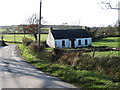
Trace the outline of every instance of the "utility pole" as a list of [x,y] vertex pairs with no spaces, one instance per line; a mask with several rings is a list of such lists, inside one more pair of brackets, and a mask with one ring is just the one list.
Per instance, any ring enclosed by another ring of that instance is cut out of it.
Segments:
[[14,31],[14,44],[15,42],[15,29]]
[[40,0],[40,9],[39,14],[39,18],[38,31],[38,52],[40,52],[40,47],[41,49],[40,44],[40,38],[41,34],[40,36],[41,32],[41,10],[42,4],[42,0]]

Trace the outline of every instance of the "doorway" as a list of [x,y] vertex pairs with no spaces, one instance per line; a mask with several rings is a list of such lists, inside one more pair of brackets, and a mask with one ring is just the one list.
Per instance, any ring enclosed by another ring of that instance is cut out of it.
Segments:
[[76,40],[71,40],[71,48],[75,48],[75,42],[74,41]]

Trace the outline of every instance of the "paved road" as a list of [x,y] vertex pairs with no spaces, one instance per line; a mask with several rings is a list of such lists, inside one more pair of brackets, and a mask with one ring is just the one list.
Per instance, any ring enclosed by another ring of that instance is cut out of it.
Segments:
[[0,47],[0,60],[1,58],[0,63],[1,68],[0,71],[1,76],[0,78],[2,82],[0,86],[0,88],[76,88],[76,87],[70,84],[63,82],[55,77],[44,74],[43,72],[35,68],[31,65],[29,64],[25,61],[20,59],[20,58],[16,53],[16,45],[9,45],[11,46]]

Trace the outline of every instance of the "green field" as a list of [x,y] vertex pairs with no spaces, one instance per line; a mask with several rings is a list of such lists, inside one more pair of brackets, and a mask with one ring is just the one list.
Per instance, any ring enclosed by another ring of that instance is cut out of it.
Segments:
[[[115,47],[119,47],[118,44],[119,43],[118,40],[119,37],[106,37],[108,38],[103,38],[94,42],[92,42],[92,46],[102,46]],[[120,57],[119,55],[120,51],[110,51],[98,52],[99,51],[95,52],[95,57]],[[92,55],[92,52],[88,53],[86,54]]]
[[[14,34],[6,34],[2,37],[4,37],[4,41],[10,41],[14,42]],[[24,37],[24,34],[15,34],[15,41],[18,42],[22,42],[22,38]],[[41,41],[45,41],[47,37],[47,34],[41,34]],[[25,37],[30,38],[33,40],[35,40],[33,36],[31,35],[26,34]]]
[[118,37],[106,37],[108,38],[103,38],[94,42],[92,42],[92,45],[95,46],[105,46],[114,47],[118,47]]

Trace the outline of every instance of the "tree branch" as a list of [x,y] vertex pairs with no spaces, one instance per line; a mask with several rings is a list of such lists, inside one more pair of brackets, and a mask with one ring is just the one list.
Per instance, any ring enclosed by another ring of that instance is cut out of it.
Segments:
[[120,8],[118,8],[112,7],[111,3],[110,2],[106,3],[108,2],[101,2],[101,4],[105,4],[105,8],[107,9],[111,9],[120,10]]

